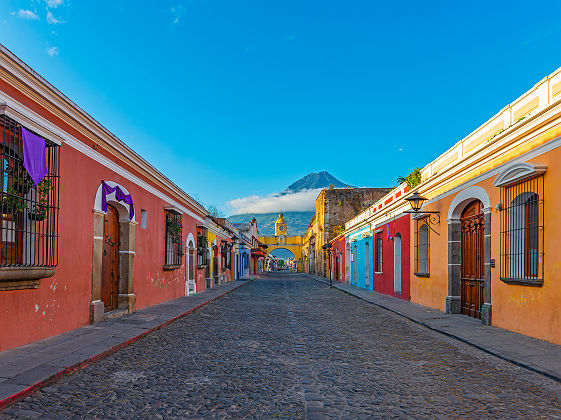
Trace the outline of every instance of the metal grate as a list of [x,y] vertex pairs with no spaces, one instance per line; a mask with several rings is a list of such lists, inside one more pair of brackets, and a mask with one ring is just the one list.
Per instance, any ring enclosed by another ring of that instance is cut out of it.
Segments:
[[58,238],[60,145],[45,139],[45,147],[47,174],[36,187],[23,166],[23,149],[20,124],[5,116],[0,116],[0,124],[2,128],[2,144],[1,155],[2,174],[0,181],[1,210],[0,215],[0,267],[55,267],[58,263]]
[[170,265],[177,266],[182,264],[183,249],[182,244],[182,221],[181,214],[171,210],[165,210],[166,222],[165,249],[165,264]]
[[208,265],[207,246],[207,237],[206,230],[202,230],[197,233],[197,266],[200,268]]
[[429,227],[427,226],[428,220],[426,217],[415,219],[415,275],[420,276],[428,276],[430,272],[430,261],[429,257],[430,245],[430,240]]
[[381,232],[376,232],[375,235],[375,250],[376,248],[375,254],[376,258],[375,265],[375,272],[380,273],[382,273],[382,257],[383,259],[382,250],[383,241],[382,237],[383,233]]
[[525,281],[529,283],[538,283],[543,281],[544,240],[543,175],[532,177],[516,183],[501,187],[501,281]]

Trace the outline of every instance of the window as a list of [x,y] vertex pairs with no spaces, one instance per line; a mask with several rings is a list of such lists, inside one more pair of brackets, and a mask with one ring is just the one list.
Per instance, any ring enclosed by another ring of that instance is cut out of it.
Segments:
[[375,233],[375,253],[376,251],[375,257],[376,255],[375,262],[375,272],[378,273],[382,273],[382,243],[383,245],[382,236],[382,231]]
[[[1,168],[2,172],[0,193],[1,199],[0,226],[0,267],[18,269],[42,267],[54,269],[58,263],[58,239],[59,189],[60,177],[59,172],[60,146],[45,138],[45,153],[47,173],[36,186],[24,166],[22,134],[22,126],[6,116],[0,116],[1,139]],[[25,279],[47,277],[45,270],[42,275],[28,275],[18,272],[18,278]]]
[[222,242],[221,249],[220,249],[222,260],[222,267],[225,269],[230,269],[231,267],[231,245],[225,242]]
[[510,283],[537,285],[543,284],[543,176],[537,175],[501,187],[501,280]]
[[421,277],[429,277],[429,227],[427,226],[428,220],[425,218],[418,218],[415,222],[416,226],[415,231],[416,238],[415,243],[415,275]]
[[206,230],[202,229],[201,231],[197,232],[197,266],[200,268],[208,265],[207,242],[207,234]]
[[147,229],[147,210],[143,209],[141,209],[141,215],[140,228],[143,229]]
[[166,227],[165,244],[165,265],[168,267],[174,267],[181,266],[182,262],[183,249],[182,244],[182,221],[181,214],[173,210],[165,210]]

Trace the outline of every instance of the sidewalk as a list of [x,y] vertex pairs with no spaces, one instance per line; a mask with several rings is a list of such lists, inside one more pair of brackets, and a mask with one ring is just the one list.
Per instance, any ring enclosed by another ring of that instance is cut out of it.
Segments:
[[[483,325],[479,320],[458,314],[447,314],[438,310],[379,293],[367,290],[346,283],[333,282],[333,287],[368,302],[393,312],[430,329],[461,341],[502,359],[544,375],[561,383],[561,346],[509,331],[496,327]],[[329,279],[307,274],[311,278],[329,286]]]
[[33,343],[5,351],[0,353],[0,410],[64,376],[82,369],[100,359],[136,341],[146,335],[176,320],[248,283],[253,277],[220,285],[191,296],[182,297],[156,305],[141,309],[132,314],[87,326]]

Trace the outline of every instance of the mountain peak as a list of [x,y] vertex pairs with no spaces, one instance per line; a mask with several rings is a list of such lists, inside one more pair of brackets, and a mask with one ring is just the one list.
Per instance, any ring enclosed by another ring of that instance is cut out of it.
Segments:
[[331,185],[337,188],[342,188],[350,186],[340,181],[326,171],[322,171],[317,173],[313,172],[308,174],[290,185],[281,193],[286,194],[293,193],[305,190],[321,188],[327,188]]

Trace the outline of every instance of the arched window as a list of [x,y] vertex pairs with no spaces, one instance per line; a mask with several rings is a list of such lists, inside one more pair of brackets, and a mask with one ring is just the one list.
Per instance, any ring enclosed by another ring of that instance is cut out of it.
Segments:
[[421,219],[416,219],[416,238],[415,271],[415,275],[425,277],[429,275],[429,228],[425,222]]
[[510,225],[511,229],[510,240],[510,275],[515,278],[534,278],[538,277],[539,267],[539,198],[537,194],[533,193],[523,193],[516,197],[512,202],[510,206]]
[[518,179],[501,187],[501,280],[508,283],[539,285],[543,284],[543,174],[530,174],[528,178]]

